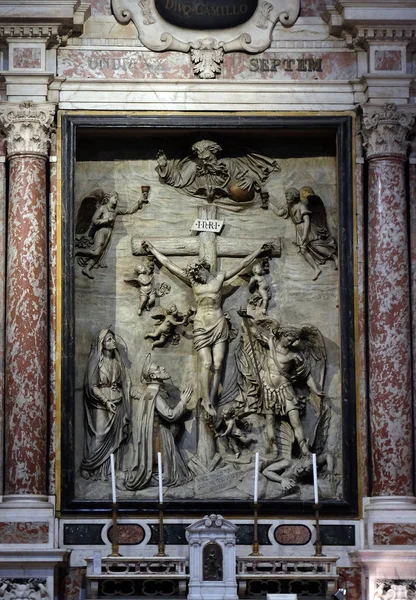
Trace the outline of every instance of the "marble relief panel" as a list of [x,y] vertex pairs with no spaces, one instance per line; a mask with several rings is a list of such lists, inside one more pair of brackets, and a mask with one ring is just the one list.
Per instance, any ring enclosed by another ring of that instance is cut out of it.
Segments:
[[334,150],[319,143],[313,151],[305,142],[283,144],[256,133],[249,140],[224,134],[217,139],[196,132],[139,140],[136,149],[117,150],[101,144],[94,158],[86,147],[75,165],[75,495],[78,500],[110,499],[110,454],[114,453],[118,499],[156,500],[158,496],[158,451],[162,456],[163,493],[166,500],[249,500],[253,497],[254,455],[259,452],[259,497],[264,500],[313,500],[311,452],[317,453],[320,498],[341,501],[343,492],[339,295],[337,163]]

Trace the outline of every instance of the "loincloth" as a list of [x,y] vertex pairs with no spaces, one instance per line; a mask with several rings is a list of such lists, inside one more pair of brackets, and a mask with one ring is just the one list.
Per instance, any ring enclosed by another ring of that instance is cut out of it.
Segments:
[[230,329],[226,318],[223,314],[219,319],[212,327],[206,328],[201,327],[193,330],[193,336],[194,346],[197,351],[205,347],[213,346],[219,343],[227,341],[230,333]]

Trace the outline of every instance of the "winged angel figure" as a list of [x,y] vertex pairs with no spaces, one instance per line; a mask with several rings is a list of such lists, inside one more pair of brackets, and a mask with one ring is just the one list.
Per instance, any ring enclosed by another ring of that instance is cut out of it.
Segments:
[[[300,456],[307,456],[323,439],[321,430],[325,421],[323,404],[326,363],[326,351],[323,336],[316,326],[306,325],[300,327],[282,326],[273,318],[252,319],[245,315],[243,321],[243,334],[236,354],[239,377],[240,397],[245,401],[245,410],[264,416],[266,423],[266,434],[269,446],[268,451],[275,455],[292,458],[296,440]],[[303,418],[307,402],[312,407],[317,418],[313,439],[306,440]]]
[[152,340],[152,349],[164,346],[169,339],[173,345],[178,345],[181,336],[176,332],[176,328],[182,324],[185,328],[197,310],[191,308],[184,314],[178,311],[177,307],[173,304],[168,308],[160,307],[160,311],[151,315],[153,319],[157,321],[155,328],[144,336],[144,339],[148,339]]
[[296,229],[296,239],[294,243],[305,260],[312,268],[314,272],[313,279],[317,279],[321,273],[320,265],[324,264],[328,261],[333,261],[336,270],[338,266],[337,242],[330,232],[328,226],[325,206],[320,197],[316,195],[311,187],[305,186],[299,190],[293,187],[289,188],[285,191],[286,206],[278,210],[278,215],[286,219],[290,217]]
[[141,197],[129,208],[119,208],[118,203],[118,194],[114,191],[107,193],[102,189],[97,188],[83,198],[77,216],[75,242],[77,260],[79,265],[83,267],[82,272],[87,278],[94,279],[92,269],[106,266],[105,259],[108,252],[114,226],[117,216],[132,214],[141,208],[145,199]]

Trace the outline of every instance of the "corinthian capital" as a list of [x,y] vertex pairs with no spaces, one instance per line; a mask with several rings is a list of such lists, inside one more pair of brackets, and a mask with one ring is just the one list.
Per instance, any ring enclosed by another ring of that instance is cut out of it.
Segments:
[[46,157],[48,154],[48,149],[50,142],[50,135],[55,113],[55,106],[51,104],[39,104],[28,101],[18,105],[8,104],[0,107],[0,122],[6,139],[7,151],[8,157],[18,154],[23,154],[28,153],[41,155]]
[[408,137],[414,122],[412,115],[407,112],[399,110],[396,104],[390,103],[381,108],[366,107],[363,118],[361,131],[363,138],[363,143],[366,153],[368,159],[378,156],[387,155],[393,155],[405,157],[409,144]]

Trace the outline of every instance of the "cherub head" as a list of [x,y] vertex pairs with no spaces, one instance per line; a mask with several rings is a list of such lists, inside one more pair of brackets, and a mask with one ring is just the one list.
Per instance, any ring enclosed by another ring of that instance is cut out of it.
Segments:
[[175,316],[177,316],[178,312],[178,310],[175,304],[174,304],[170,306],[170,307],[166,309],[166,313]]
[[253,274],[259,276],[264,275],[265,272],[262,264],[260,263],[255,263],[252,269]]
[[146,272],[146,268],[142,265],[140,264],[136,266],[134,270],[135,270],[135,273],[139,275],[147,273]]
[[136,274],[139,275],[145,274],[150,275],[154,272],[154,268],[153,264],[149,264],[145,265],[141,264],[137,264],[134,270]]
[[230,406],[223,409],[222,415],[224,419],[229,419],[235,417],[235,411],[234,407]]

